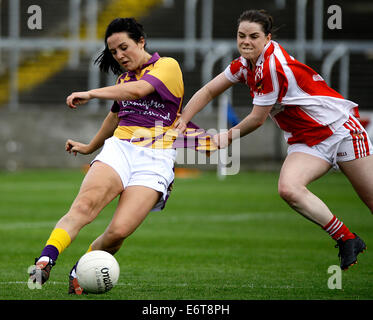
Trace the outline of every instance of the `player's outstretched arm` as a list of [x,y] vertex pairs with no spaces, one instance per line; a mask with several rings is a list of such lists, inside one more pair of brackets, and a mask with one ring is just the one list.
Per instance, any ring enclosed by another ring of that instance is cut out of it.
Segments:
[[217,134],[213,137],[214,141],[218,146],[220,148],[224,148],[230,145],[233,140],[244,136],[254,131],[258,128],[264,123],[268,116],[273,106],[258,106],[254,105],[252,112],[247,116],[238,124],[227,131],[219,134]]
[[136,81],[117,84],[112,86],[104,87],[81,92],[74,92],[66,98],[66,103],[70,108],[75,109],[80,105],[87,103],[90,100],[95,98],[99,99],[120,101],[129,100],[135,100],[143,97],[155,91],[154,87],[151,84],[144,80],[140,80]]
[[188,123],[193,117],[196,114],[200,111],[212,100],[234,84],[228,80],[223,73],[221,73],[194,94],[185,107],[179,119],[175,122],[174,127],[176,130],[182,133],[186,130],[186,127]]
[[89,154],[95,151],[101,147],[104,143],[106,139],[112,136],[114,132],[118,125],[119,121],[117,114],[110,111],[106,118],[104,120],[101,127],[89,144],[86,144],[69,139],[66,141],[65,148],[66,152],[72,153],[76,156],[77,153],[85,154]]

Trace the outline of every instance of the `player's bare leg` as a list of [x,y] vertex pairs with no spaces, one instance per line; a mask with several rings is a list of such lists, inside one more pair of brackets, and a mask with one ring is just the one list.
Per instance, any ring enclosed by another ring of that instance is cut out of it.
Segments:
[[55,228],[60,228],[67,231],[72,241],[74,240],[81,228],[93,221],[105,206],[109,203],[123,191],[123,186],[120,177],[114,169],[108,165],[99,161],[95,161],[92,165],[84,179],[79,192],[70,209],[57,223]]
[[112,220],[104,233],[91,244],[92,250],[103,250],[113,254],[117,252],[121,246],[125,238],[132,234],[143,221],[154,206],[158,201],[160,197],[160,193],[153,189],[142,186],[130,186],[124,190],[119,200],[118,205]]
[[278,184],[278,190],[280,195],[292,208],[305,217],[321,226],[325,225],[332,219],[333,215],[325,203],[307,189],[307,185],[313,181],[316,180],[328,172],[331,166],[328,162],[320,158],[305,153],[295,152],[287,156],[282,167]]
[[337,163],[341,170],[346,176],[349,180],[357,193],[361,199],[367,206],[373,215],[373,155],[370,156],[350,161]]
[[95,219],[101,210],[123,190],[122,183],[117,173],[109,166],[103,163],[96,161],[91,167],[83,181],[79,192],[68,213],[59,220],[51,234],[39,258],[35,258],[35,268],[30,273],[30,277],[29,281],[36,282],[43,284],[49,279],[51,269],[57,259],[58,255],[73,241],[81,228]]
[[[292,153],[286,158],[280,174],[279,185],[279,192],[282,198],[295,210],[307,218],[321,226],[336,241],[339,248],[340,265],[343,270],[347,269],[352,265],[357,263],[357,255],[367,249],[364,241],[358,236],[350,231],[329,209],[321,200],[309,191],[306,187],[309,183],[317,179],[326,173],[331,167],[329,163],[317,157],[303,153]],[[347,176],[353,176],[350,180],[359,194],[366,203],[372,204],[371,184],[367,187],[369,183],[368,178],[362,176],[368,171],[373,169],[371,161],[365,160],[358,174],[355,175],[355,171],[358,164],[355,160],[342,165],[344,171]],[[369,177],[373,178],[370,172]]]
[[[160,193],[150,188],[142,186],[130,186],[123,191],[120,197],[117,208],[115,212],[112,220],[104,233],[97,238],[90,246],[89,250],[104,250],[114,255],[119,250],[125,238],[132,234],[144,220],[150,211],[158,201],[160,197]],[[75,269],[77,264],[76,263],[70,272],[69,279],[69,294],[82,294],[83,290],[80,286],[76,277]]]

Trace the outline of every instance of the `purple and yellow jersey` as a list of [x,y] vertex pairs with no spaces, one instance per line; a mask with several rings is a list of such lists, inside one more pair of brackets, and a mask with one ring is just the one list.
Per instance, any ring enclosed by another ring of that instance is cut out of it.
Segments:
[[[147,63],[142,66],[141,74],[137,75],[133,72],[129,71],[124,73],[117,79],[117,84],[140,80],[144,80],[151,84],[156,91],[146,96],[136,100],[116,101],[113,105],[111,111],[118,112],[118,116],[120,120],[119,124],[113,135],[122,140],[127,140],[134,144],[146,147],[166,149],[169,148],[192,147],[200,151],[212,151],[217,149],[215,145],[211,142],[211,136],[205,133],[205,131],[190,123],[184,135],[180,135],[172,128],[177,117],[177,113],[180,113],[184,94],[184,84],[181,70],[178,63],[175,59],[168,57],[160,57],[158,53],[154,53]],[[192,139],[193,143],[189,143]]]

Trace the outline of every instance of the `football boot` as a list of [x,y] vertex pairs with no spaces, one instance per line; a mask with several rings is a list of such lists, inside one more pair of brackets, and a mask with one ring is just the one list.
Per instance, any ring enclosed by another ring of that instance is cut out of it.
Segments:
[[35,264],[34,268],[30,271],[29,275],[30,275],[29,281],[31,281],[34,283],[38,283],[42,285],[49,279],[51,270],[55,263],[52,259],[49,259],[49,261],[39,261],[38,262],[39,258],[35,258]]
[[76,269],[77,263],[76,263],[71,270],[69,276],[69,285],[68,294],[77,294],[75,295],[87,294],[79,284],[76,274]]
[[351,266],[357,263],[357,257],[359,253],[363,253],[366,249],[366,246],[363,240],[358,236],[354,233],[355,237],[356,238],[345,240],[347,241],[339,240],[337,241],[337,245],[334,247],[339,248],[338,258],[339,256],[340,260],[340,266],[342,270],[346,270]]

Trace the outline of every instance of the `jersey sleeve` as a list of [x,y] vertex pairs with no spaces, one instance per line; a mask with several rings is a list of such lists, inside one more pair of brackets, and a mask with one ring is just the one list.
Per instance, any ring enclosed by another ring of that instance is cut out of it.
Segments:
[[172,96],[178,98],[182,98],[184,94],[184,86],[182,74],[180,67],[178,63],[175,59],[169,57],[165,57],[159,59],[151,70],[143,75],[141,79],[146,81],[150,83],[165,101]]
[[224,74],[228,80],[232,82],[232,83],[245,82],[244,74],[243,74],[245,69],[239,57],[231,62],[229,66],[225,69]]

